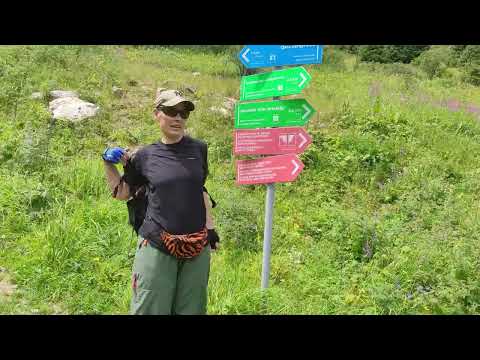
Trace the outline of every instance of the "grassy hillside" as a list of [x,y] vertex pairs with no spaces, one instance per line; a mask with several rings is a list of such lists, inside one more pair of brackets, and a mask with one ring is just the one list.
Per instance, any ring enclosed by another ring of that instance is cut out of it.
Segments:
[[[273,231],[270,286],[264,297],[260,292],[265,190],[264,186],[236,186],[232,150],[233,120],[211,113],[207,108],[220,105],[225,97],[239,97],[238,65],[228,56],[171,48],[80,46],[0,47],[0,267],[5,269],[0,275],[18,286],[12,297],[0,297],[0,313],[127,313],[130,296],[130,275],[136,239],[127,222],[126,204],[111,199],[99,155],[107,145],[147,144],[158,139],[160,132],[151,115],[151,102],[157,86],[177,84],[196,88],[197,111],[188,120],[189,133],[209,143],[210,176],[207,185],[220,205],[213,212],[222,241],[222,250],[213,255],[209,295],[209,314],[423,314],[480,313],[479,195],[480,191],[480,88],[447,79],[431,79],[412,65],[359,63],[357,58],[326,51],[327,64],[306,67],[313,79],[303,94],[319,112],[306,126],[315,141],[301,157],[306,167],[295,183],[277,184]],[[47,92],[56,89],[77,91],[81,98],[100,105],[100,115],[77,124],[51,120],[47,98],[33,101],[29,96],[35,91]],[[113,96],[112,85],[127,90],[123,99]]]

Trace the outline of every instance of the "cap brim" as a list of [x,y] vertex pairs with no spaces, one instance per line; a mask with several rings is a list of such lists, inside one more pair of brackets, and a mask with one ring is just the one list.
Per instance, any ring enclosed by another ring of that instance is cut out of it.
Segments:
[[182,97],[176,97],[170,100],[169,100],[162,104],[162,106],[174,106],[180,103],[185,103],[187,111],[193,111],[195,108],[194,103]]

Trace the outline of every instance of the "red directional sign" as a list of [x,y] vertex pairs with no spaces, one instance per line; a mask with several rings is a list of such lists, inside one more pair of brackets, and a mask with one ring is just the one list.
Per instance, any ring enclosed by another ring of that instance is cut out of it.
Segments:
[[311,144],[312,139],[304,129],[300,127],[289,127],[285,128],[256,129],[246,130],[235,130],[234,135],[234,154],[239,155],[258,155],[262,154],[269,155],[295,153],[301,153]]
[[236,181],[237,185],[246,184],[264,184],[280,182],[290,182],[295,180],[304,167],[304,165],[298,157],[294,154],[288,154],[273,156],[252,160],[237,160],[236,165]]

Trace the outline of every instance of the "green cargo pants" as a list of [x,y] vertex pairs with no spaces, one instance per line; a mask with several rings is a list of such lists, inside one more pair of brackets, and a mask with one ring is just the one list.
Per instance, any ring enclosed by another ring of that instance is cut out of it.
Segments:
[[143,239],[139,238],[133,267],[132,284],[133,296],[131,302],[130,313],[136,315],[160,315],[181,314],[202,315],[206,314],[207,302],[207,289],[210,267],[210,248],[208,244],[199,255],[191,259],[178,259],[163,252],[153,247],[149,244],[142,245]]

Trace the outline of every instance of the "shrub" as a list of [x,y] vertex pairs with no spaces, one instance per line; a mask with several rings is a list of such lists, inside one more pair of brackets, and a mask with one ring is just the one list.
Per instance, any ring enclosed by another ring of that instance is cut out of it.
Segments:
[[454,52],[458,55],[464,51],[464,49],[468,46],[466,45],[452,45],[451,47]]
[[12,52],[7,54],[0,59],[0,77],[2,80],[2,85],[0,88],[0,109],[12,115],[14,120],[16,119],[18,107],[19,103],[25,92],[25,90],[29,81],[29,76],[31,68],[31,62],[27,61],[24,61],[22,54],[18,54],[17,52]]
[[466,65],[476,63],[480,63],[480,45],[467,45],[461,54],[459,61],[460,65]]
[[385,74],[390,75],[398,75],[410,77],[414,77],[418,76],[418,71],[411,64],[407,64],[396,62],[395,63],[385,64],[383,66],[383,70]]
[[466,72],[465,74],[464,81],[471,84],[476,86],[480,86],[480,63],[472,63],[474,64],[469,64],[466,68]]
[[435,46],[430,49],[426,51],[413,61],[414,64],[419,66],[427,75],[430,78],[443,75],[448,67],[455,65],[455,54],[453,50],[449,47],[445,46]]
[[396,62],[409,63],[429,47],[428,46],[420,45],[363,45],[359,50],[359,54],[362,61],[370,62],[389,63]]
[[354,54],[358,54],[360,47],[359,45],[338,45],[337,48],[344,51],[348,53]]
[[369,62],[381,62],[379,63],[388,62],[386,59],[384,48],[383,46],[375,45],[365,45],[367,46],[362,46],[359,51],[360,58],[362,61]]
[[334,65],[332,66],[343,68],[345,65],[344,61],[345,59],[345,54],[340,50],[332,46],[324,46],[323,51],[323,64]]

